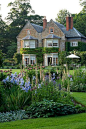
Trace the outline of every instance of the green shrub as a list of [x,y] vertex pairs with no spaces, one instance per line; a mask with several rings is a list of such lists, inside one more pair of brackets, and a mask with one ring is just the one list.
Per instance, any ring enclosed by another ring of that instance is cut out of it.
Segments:
[[31,104],[31,106],[29,106],[26,110],[28,111],[26,111],[30,118],[36,118],[39,117],[37,118],[42,117],[51,117],[64,115],[76,113],[76,110],[74,106],[72,105],[59,103],[55,102],[51,100],[52,101],[45,100],[44,101],[38,102]]
[[6,105],[6,101],[4,91],[4,89],[1,85],[0,88],[0,112],[2,112],[6,111],[6,107],[7,109]]
[[6,77],[6,73],[5,75],[4,73],[1,69],[0,74],[0,81],[1,81]]
[[86,112],[86,107],[83,107],[79,104],[78,103],[75,107],[76,109],[76,113],[81,113]]

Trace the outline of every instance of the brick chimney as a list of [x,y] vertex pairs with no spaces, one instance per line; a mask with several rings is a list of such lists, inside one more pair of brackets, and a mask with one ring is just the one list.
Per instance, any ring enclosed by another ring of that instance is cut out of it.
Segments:
[[73,29],[73,17],[71,16],[67,16],[66,19],[66,30],[69,31],[69,29]]
[[43,23],[43,30],[46,28],[47,24],[46,16],[44,16]]

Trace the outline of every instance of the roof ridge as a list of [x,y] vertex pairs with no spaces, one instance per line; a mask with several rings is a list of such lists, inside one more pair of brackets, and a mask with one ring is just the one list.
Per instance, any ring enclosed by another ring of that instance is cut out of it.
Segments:
[[65,26],[64,25],[56,21],[53,21],[56,23],[63,26],[64,28]]
[[76,28],[73,27],[73,28],[80,37],[81,37],[81,36]]
[[44,27],[37,24],[31,23],[32,24],[43,28]]

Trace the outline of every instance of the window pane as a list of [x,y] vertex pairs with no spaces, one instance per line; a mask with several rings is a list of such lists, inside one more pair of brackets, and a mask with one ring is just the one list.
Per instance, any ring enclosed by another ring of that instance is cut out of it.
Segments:
[[53,64],[56,66],[58,63],[58,58],[54,57],[53,60]]
[[35,48],[35,41],[30,41],[30,48]]
[[52,40],[48,39],[47,38],[47,43],[52,43]]
[[58,63],[58,58],[56,58],[56,66]]
[[25,65],[27,66],[29,63],[29,58],[25,58]]
[[35,56],[30,56],[30,62],[31,64],[35,64]]
[[53,46],[58,46],[58,43],[53,43]]
[[71,42],[71,46],[78,46],[78,42]]
[[50,33],[53,33],[53,29],[50,29]]
[[53,39],[53,43],[58,43],[58,39]]
[[29,47],[29,42],[27,41],[25,41],[25,47]]
[[48,43],[48,46],[52,46],[52,43]]
[[53,63],[55,66],[55,58],[53,58]]

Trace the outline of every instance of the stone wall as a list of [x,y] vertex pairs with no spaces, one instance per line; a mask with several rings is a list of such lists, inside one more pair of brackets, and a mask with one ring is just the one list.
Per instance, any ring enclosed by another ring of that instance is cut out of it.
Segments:
[[[40,32],[39,34],[35,29],[30,23],[31,22],[28,22],[21,31],[17,37],[17,51],[19,54],[20,50],[21,46],[22,48],[21,43],[22,37],[23,39],[26,35],[27,37],[27,31],[29,30],[30,31],[30,35],[38,39],[38,47],[42,47],[42,39],[41,41],[42,37]],[[36,46],[37,46],[37,45],[36,44]]]
[[[50,28],[52,27],[54,31],[53,32],[55,33],[51,33],[57,36],[61,37],[61,39],[59,41],[59,46],[61,51],[64,50],[65,50],[65,39],[66,41],[64,33],[60,30],[60,28],[52,21],[54,20],[50,20],[50,21],[44,30],[43,29],[42,35],[42,39],[49,35],[50,33]],[[44,47],[44,44],[43,45]]]

